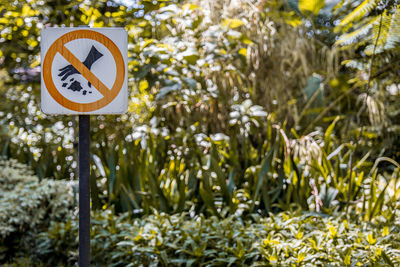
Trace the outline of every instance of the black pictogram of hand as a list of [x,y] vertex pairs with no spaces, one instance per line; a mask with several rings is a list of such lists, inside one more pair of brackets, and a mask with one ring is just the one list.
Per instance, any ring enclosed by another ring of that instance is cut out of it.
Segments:
[[[97,60],[103,56],[103,54],[101,53],[92,45],[91,49],[88,55],[84,61],[82,63],[90,70],[94,62],[98,61]],[[59,70],[60,74],[59,72],[58,76],[61,77],[61,81],[65,81],[68,77],[74,74],[79,74],[79,73],[75,68],[75,67],[70,64],[60,69]],[[88,84],[90,88],[91,86],[90,82],[89,81]],[[63,86],[64,88],[64,83]]]

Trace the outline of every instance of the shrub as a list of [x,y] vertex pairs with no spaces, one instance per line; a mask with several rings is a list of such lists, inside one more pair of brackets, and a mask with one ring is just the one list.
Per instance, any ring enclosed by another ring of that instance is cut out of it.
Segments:
[[[153,211],[153,215],[132,219],[128,213],[116,214],[109,210],[92,213],[91,244],[91,257],[93,265],[104,266],[231,266],[300,265],[325,266],[386,265],[393,266],[400,263],[400,224],[397,217],[387,221],[382,215],[372,223],[360,222],[341,213],[331,216],[315,213],[283,212],[266,218],[255,214],[244,216],[231,215],[223,219],[215,216],[207,217],[191,212],[178,215],[170,215]],[[25,165],[18,164],[14,161],[0,161],[0,263],[11,262],[10,266],[27,265],[25,266],[76,265],[78,258],[78,219],[73,213],[73,198],[70,185],[66,182],[47,180],[40,182]]]
[[13,160],[6,161],[0,159],[0,262],[21,251],[25,248],[29,249],[31,245],[33,237],[38,233],[47,229],[51,221],[62,221],[68,213],[70,213],[73,207],[73,196],[71,187],[66,181],[42,180],[40,183],[38,177],[32,175],[32,172],[26,165],[20,164]]
[[[400,226],[397,222],[390,226],[354,222],[342,216],[322,216],[310,213],[304,214],[282,213],[266,218],[254,215],[245,220],[234,215],[223,219],[215,217],[206,218],[202,216],[192,217],[185,213],[178,215],[156,214],[138,219],[130,219],[127,215],[115,216],[109,211],[92,214],[91,249],[93,265],[104,266],[265,266],[273,265],[288,266],[306,265],[311,266],[393,266],[400,263]],[[71,266],[77,262],[77,246],[78,220],[70,219],[65,222],[52,223],[48,231],[40,234],[34,256],[47,264],[63,263]]]

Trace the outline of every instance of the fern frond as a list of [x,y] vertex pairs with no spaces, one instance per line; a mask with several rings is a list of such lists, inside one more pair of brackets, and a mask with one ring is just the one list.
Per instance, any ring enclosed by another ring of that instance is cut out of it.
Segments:
[[375,21],[372,28],[372,33],[370,37],[370,45],[368,45],[364,51],[367,55],[371,55],[374,51],[374,47],[376,42],[376,49],[375,53],[380,53],[384,51],[384,48],[387,42],[387,39],[391,23],[391,19],[392,15],[387,13],[386,10],[382,15],[382,20],[379,15],[379,20]]
[[347,0],[341,0],[337,2],[337,3],[332,10],[334,12],[336,12],[342,8],[346,1]]
[[400,5],[397,5],[395,9],[394,13],[392,16],[389,30],[387,38],[387,41],[384,48],[385,50],[390,49],[397,48],[399,43],[400,43]]
[[351,24],[358,21],[362,18],[364,17],[376,7],[379,2],[379,0],[365,0],[365,1],[349,14],[342,20],[339,26],[344,27],[347,29],[351,27]]
[[352,60],[344,60],[341,64],[346,66],[346,67],[360,70],[364,70],[366,68],[367,64],[364,62],[358,60],[354,60],[350,59]]
[[373,17],[368,19],[367,20],[365,24],[364,24],[359,28],[349,33],[340,35],[339,39],[337,40],[335,44],[341,46],[345,45],[349,45],[358,41],[365,38],[368,34],[378,19],[378,23],[379,21],[379,17]]

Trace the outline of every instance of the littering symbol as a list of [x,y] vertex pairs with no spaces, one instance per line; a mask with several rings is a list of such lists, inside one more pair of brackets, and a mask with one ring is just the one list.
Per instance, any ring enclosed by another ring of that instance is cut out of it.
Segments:
[[[117,99],[121,92],[126,93],[126,60],[122,55],[119,47],[111,39],[101,32],[94,30],[75,30],[68,31],[53,42],[44,54],[42,65],[42,79],[43,83],[42,90],[47,91],[52,99],[56,101],[63,109],[62,114],[70,114],[64,113],[64,109],[81,113],[97,112],[110,104],[116,105],[113,101]],[[75,40],[79,40],[85,50],[86,56],[79,58],[70,51],[66,45]],[[66,91],[85,96],[96,94],[96,97],[88,97],[87,101],[82,102],[82,98],[75,100],[69,99],[70,94]],[[110,83],[113,75],[111,68],[115,63],[115,78],[111,87],[105,85],[99,77],[108,77]],[[56,72],[51,69],[59,64],[54,59],[59,53],[68,63],[56,68]],[[87,86],[85,81],[90,82],[91,86]],[[105,49],[99,47],[97,43],[100,43]],[[109,51],[112,57],[107,56]],[[110,108],[115,106],[109,105]],[[98,42],[94,43],[91,40]]]
[[[90,70],[92,65],[99,59],[104,55],[101,53],[92,45],[91,49],[88,55],[84,61],[82,63]],[[68,77],[74,74],[80,74],[76,69],[75,67],[70,64],[60,69],[59,68],[59,72],[58,76],[61,77],[61,81],[65,81]],[[68,88],[69,89],[73,91],[77,91],[80,92],[83,88],[80,83],[72,78],[71,77],[70,82],[71,82]],[[69,84],[66,82],[62,84],[62,87],[65,87]],[[82,95],[86,95],[87,91],[88,90],[84,90]],[[92,83],[88,82],[88,85],[91,89],[91,84]],[[89,91],[90,94],[93,91]]]

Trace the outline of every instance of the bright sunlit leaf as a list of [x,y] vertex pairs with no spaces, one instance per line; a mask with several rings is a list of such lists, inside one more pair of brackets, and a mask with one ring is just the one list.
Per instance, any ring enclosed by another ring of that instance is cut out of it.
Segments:
[[245,58],[247,55],[247,49],[245,48],[241,48],[238,53],[239,54],[244,56]]
[[319,11],[324,7],[325,3],[325,1],[323,0],[299,0],[298,4],[299,8],[300,11],[305,14],[309,14],[318,15]]
[[242,20],[238,19],[227,19],[222,22],[223,27],[228,27],[232,29],[235,28],[242,26],[245,23]]

